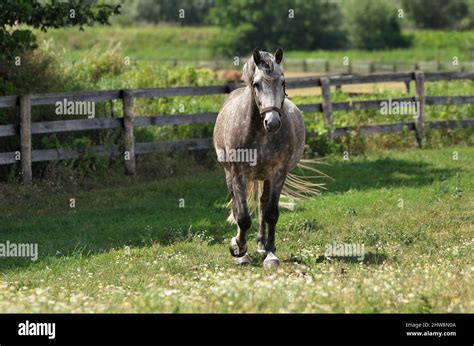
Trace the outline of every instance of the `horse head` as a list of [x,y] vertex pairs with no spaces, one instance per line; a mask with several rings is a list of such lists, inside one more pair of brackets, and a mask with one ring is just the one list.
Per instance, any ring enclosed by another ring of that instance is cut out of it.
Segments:
[[243,78],[245,82],[252,90],[252,97],[264,126],[265,130],[275,135],[281,127],[281,122],[280,117],[283,116],[283,107],[286,94],[285,91],[285,80],[281,64],[283,57],[283,50],[279,47],[274,55],[255,48],[252,55],[243,67]]

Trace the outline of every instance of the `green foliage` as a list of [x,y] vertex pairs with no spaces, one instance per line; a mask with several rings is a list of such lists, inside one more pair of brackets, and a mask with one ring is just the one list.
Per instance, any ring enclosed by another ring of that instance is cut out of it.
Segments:
[[124,58],[114,50],[109,50],[102,53],[98,51],[93,52],[89,55],[85,56],[83,60],[69,69],[70,74],[73,79],[95,86],[102,80],[106,78],[112,78],[117,77],[125,71],[125,67]]
[[468,6],[468,15],[464,18],[461,21],[460,25],[459,25],[461,29],[467,29],[471,30],[474,29],[474,0],[468,0],[467,4]]
[[[196,68],[192,66],[178,66],[172,67],[167,64],[140,64],[126,71],[118,78],[106,80],[112,86],[123,88],[150,88],[209,85],[218,83],[210,70]],[[217,111],[225,96],[221,95],[214,96],[202,96],[162,98],[154,99],[136,99],[134,109],[135,113],[141,115],[171,115],[183,113],[185,114]],[[135,133],[138,141],[153,139],[158,140],[170,140],[192,138],[212,137],[213,124],[197,124],[168,127],[154,127],[138,128]]]
[[13,66],[6,71],[6,76],[4,83],[0,84],[0,94],[5,95],[12,95],[23,93],[35,93],[56,92],[75,89],[76,80],[72,80],[65,75],[61,48],[55,45],[52,40],[44,41],[34,50],[26,51],[19,55],[21,62],[20,66]]
[[305,156],[310,158],[313,157],[321,157],[326,156],[340,152],[340,148],[339,144],[334,141],[330,140],[328,134],[327,130],[322,123],[307,120],[305,121],[306,137],[306,141]]
[[46,31],[51,28],[56,28],[68,26],[79,26],[80,29],[87,25],[91,25],[95,23],[107,24],[109,16],[120,13],[120,6],[103,4],[95,5],[79,0],[73,0],[66,2],[55,1],[23,0],[16,1],[0,1],[0,60],[5,59],[11,59],[15,56],[23,52],[37,47],[36,38],[30,29],[26,29],[18,25],[24,24],[43,31]]
[[[431,50],[438,55],[424,58],[424,60],[443,60],[452,62],[452,57],[456,56],[461,60],[468,60],[470,61],[474,59],[473,50],[474,52],[474,32],[470,31],[444,31],[425,30],[414,32],[413,36],[413,48],[427,52]],[[448,54],[443,54],[444,51]]]
[[401,0],[404,8],[412,19],[416,27],[420,28],[443,29],[458,29],[470,24],[464,20],[465,18],[468,22],[469,11],[474,9],[469,7],[466,0]]
[[376,65],[380,63],[396,63],[406,62],[407,66],[411,66],[417,61],[439,61],[445,66],[451,66],[456,69],[460,66],[452,66],[453,57],[456,56],[461,63],[474,60],[474,31],[462,31],[418,30],[415,31],[409,31],[409,35],[412,42],[411,47],[372,51],[359,49],[341,50],[336,51],[330,50],[302,51],[303,50],[285,52],[285,57],[298,59],[309,58],[329,60],[331,64],[336,64],[340,65],[344,56],[350,57],[352,62],[357,61],[374,61]]
[[346,17],[350,43],[352,47],[364,49],[385,49],[399,47],[405,47],[409,45],[408,39],[402,35],[396,8],[390,6],[386,3],[379,0],[360,0],[351,2],[347,9]]
[[[123,11],[125,18],[118,19],[119,22],[125,23],[138,22],[159,23],[163,22],[174,23],[181,25],[185,25],[189,24],[194,25],[204,24],[205,20],[210,8],[214,5],[214,0],[176,0],[172,1],[166,0],[128,0],[123,2]],[[184,18],[180,18],[180,10],[184,10],[183,14]]]
[[306,50],[310,49],[339,48],[345,44],[345,36],[341,29],[341,17],[338,6],[332,3],[320,0],[311,1],[297,0],[293,1],[287,0],[275,0],[271,4],[263,0],[217,0],[215,5],[210,14],[211,21],[222,29],[221,34],[215,37],[212,43],[213,49],[219,54],[230,56],[246,54],[254,47],[258,47],[271,51],[280,46],[288,50],[295,49]]

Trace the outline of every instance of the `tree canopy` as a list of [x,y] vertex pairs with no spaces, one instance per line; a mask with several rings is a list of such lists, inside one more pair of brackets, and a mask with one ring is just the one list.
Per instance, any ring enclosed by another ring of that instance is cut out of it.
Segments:
[[401,27],[397,12],[397,8],[389,5],[385,2],[369,0],[359,0],[350,4],[346,9],[347,25],[349,40],[352,47],[363,49],[383,49],[407,46],[409,43],[408,39],[403,36],[401,32]]
[[[461,28],[461,24],[466,25],[463,21],[468,20],[470,9],[467,0],[403,0],[402,3],[404,8],[405,8],[412,19],[416,27],[420,28],[435,29],[456,29]],[[471,0],[469,4],[473,5],[473,1]]]
[[77,26],[82,30],[84,26],[96,23],[103,24],[108,24],[109,17],[114,14],[120,14],[120,5],[100,4],[78,0],[71,0],[67,2],[62,2],[55,0],[48,1],[32,0],[18,0],[14,1],[0,1],[0,59],[10,59],[26,50],[37,48],[36,38],[30,28],[38,29],[45,31],[51,28],[57,28],[69,26]]
[[337,4],[325,1],[315,0],[311,1],[303,0],[274,0],[270,2],[263,0],[217,0],[209,15],[212,22],[223,29],[213,45],[219,53],[231,56],[247,53],[250,47],[259,47],[273,51],[278,45],[291,50],[304,50],[320,48],[339,48],[345,45],[345,37],[342,27],[342,17]]

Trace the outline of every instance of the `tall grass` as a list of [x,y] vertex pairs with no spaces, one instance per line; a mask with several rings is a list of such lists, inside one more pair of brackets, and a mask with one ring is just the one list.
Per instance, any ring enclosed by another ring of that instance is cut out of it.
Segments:
[[101,26],[89,28],[82,32],[75,28],[68,28],[52,30],[45,34],[37,31],[39,39],[52,39],[61,47],[65,48],[65,61],[79,61],[92,50],[97,49],[104,51],[117,45],[122,49],[123,55],[128,56],[133,60],[150,60],[171,59],[200,60],[213,58],[213,53],[208,46],[209,39],[220,31],[216,27],[187,27],[164,25],[144,25],[131,27],[111,26]]

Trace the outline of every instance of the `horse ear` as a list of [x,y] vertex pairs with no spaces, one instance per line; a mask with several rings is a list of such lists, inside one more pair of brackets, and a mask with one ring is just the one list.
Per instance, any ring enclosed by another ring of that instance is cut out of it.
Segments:
[[279,64],[280,64],[283,58],[283,49],[281,48],[277,48],[276,52],[275,53],[275,59],[278,65]]
[[253,51],[253,59],[256,65],[258,65],[260,63],[261,59],[260,52],[259,48],[255,48]]

